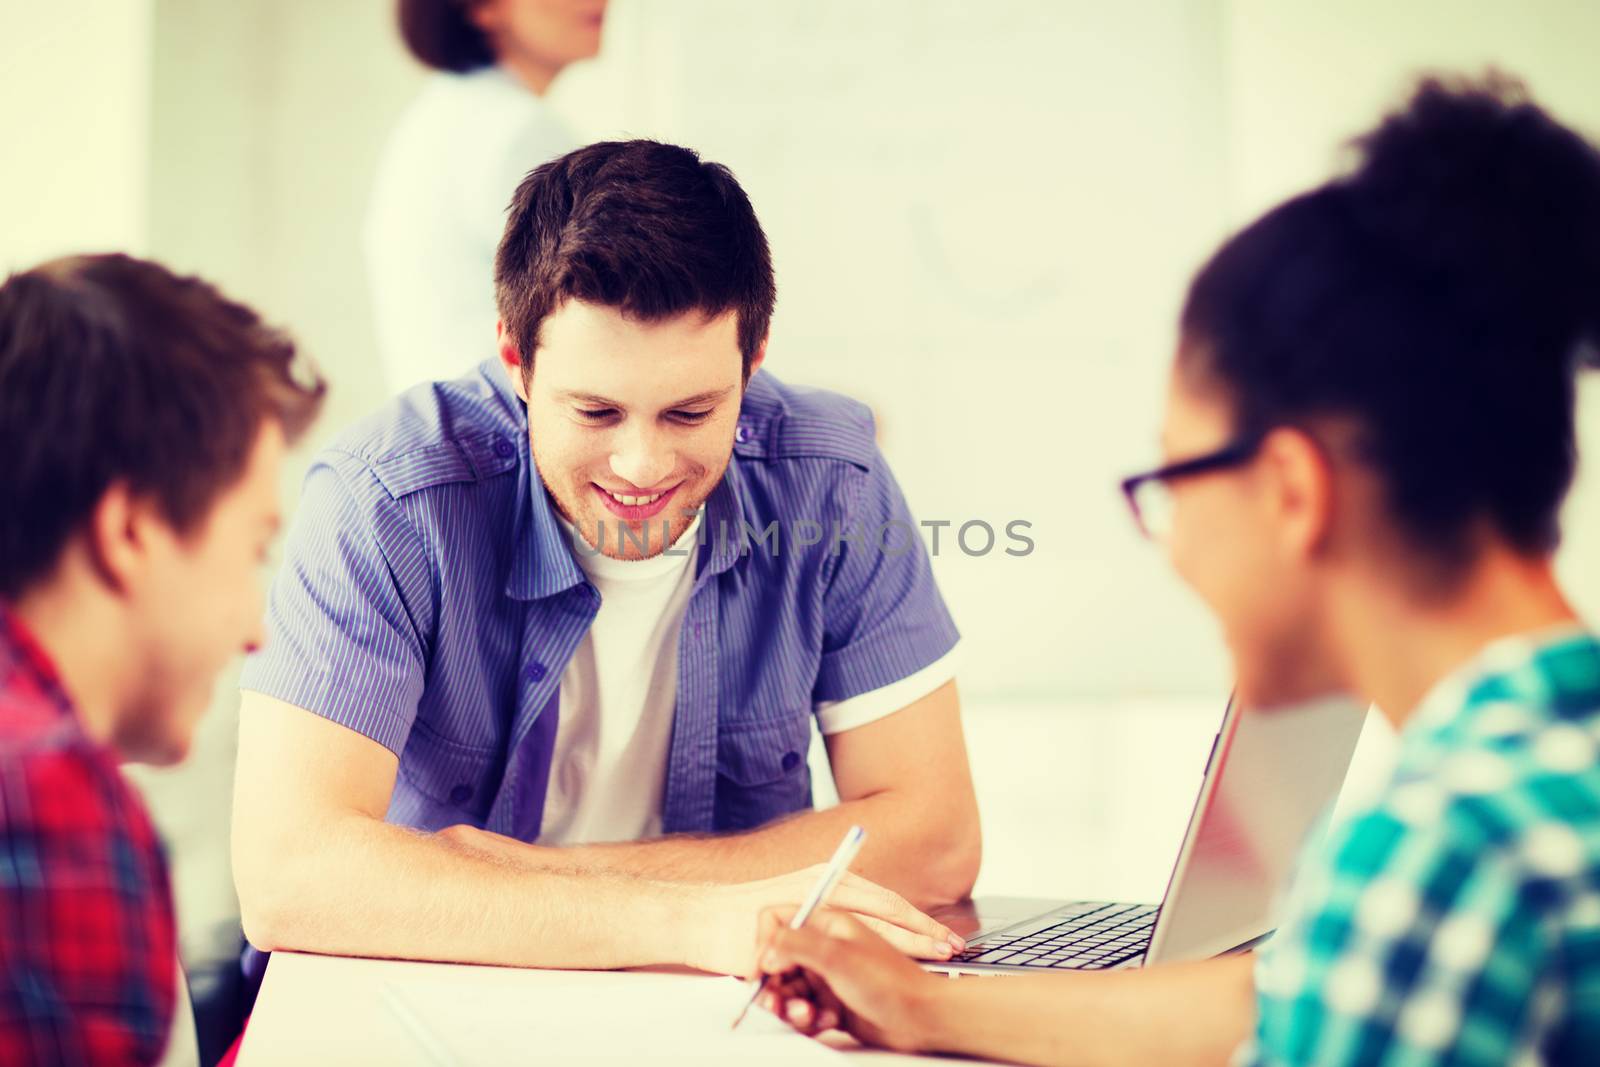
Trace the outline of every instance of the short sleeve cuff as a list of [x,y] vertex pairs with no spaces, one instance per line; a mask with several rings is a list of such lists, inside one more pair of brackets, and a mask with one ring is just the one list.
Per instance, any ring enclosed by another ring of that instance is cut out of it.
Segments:
[[835,701],[817,701],[815,708],[819,730],[825,737],[855,729],[891,715],[933,692],[956,676],[959,646],[955,646],[931,663],[907,676],[886,685],[847,699]]

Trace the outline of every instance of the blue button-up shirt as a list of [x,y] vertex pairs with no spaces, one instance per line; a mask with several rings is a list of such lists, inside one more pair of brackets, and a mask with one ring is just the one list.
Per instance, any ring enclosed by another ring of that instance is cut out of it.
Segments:
[[[320,454],[309,473],[270,600],[267,644],[247,662],[241,686],[313,711],[381,743],[400,758],[388,820],[430,831],[464,822],[531,842],[538,837],[554,745],[561,675],[597,612],[600,596],[579,567],[530,458],[526,411],[496,361],[463,378],[416,387],[346,432]],[[762,370],[747,384],[728,470],[706,502],[695,579],[680,635],[676,704],[661,811],[664,832],[727,831],[754,827],[812,804],[806,753],[815,705],[849,699],[905,678],[946,654],[958,640],[905,500],[876,446],[868,409],[839,395],[787,386]]]

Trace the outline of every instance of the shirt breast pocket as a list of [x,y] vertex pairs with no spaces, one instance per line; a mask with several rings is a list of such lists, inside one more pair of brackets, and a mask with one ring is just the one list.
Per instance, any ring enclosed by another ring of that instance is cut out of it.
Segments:
[[810,773],[807,756],[811,738],[812,719],[809,710],[798,710],[770,720],[724,722],[719,724],[715,825],[719,831],[751,830],[779,817],[812,807]]
[[498,745],[468,745],[442,736],[420,719],[415,722],[400,761],[399,776],[405,788],[396,788],[388,816],[389,821],[428,831],[436,831],[460,822],[481,826],[497,793],[504,768]]

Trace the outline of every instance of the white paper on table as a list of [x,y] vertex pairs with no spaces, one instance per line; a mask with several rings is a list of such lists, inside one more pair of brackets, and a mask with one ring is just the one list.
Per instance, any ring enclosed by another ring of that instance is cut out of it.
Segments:
[[509,972],[485,968],[436,976],[411,975],[389,988],[431,1036],[437,1052],[418,1045],[418,1063],[451,1062],[462,1065],[517,1063],[676,1063],[747,1065],[812,1065],[840,1062],[841,1054],[797,1033],[759,1007],[753,1007],[737,1031],[730,1025],[752,989],[736,979],[638,972],[516,972],[516,981],[507,981]]

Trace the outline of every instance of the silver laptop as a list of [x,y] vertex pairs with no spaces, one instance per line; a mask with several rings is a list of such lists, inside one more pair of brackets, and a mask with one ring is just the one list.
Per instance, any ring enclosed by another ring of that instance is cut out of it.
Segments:
[[1272,932],[1274,905],[1300,847],[1338,795],[1366,718],[1366,708],[1345,700],[1329,700],[1269,713],[1245,714],[1231,699],[1211,750],[1204,778],[1161,905],[982,897],[931,913],[968,940],[968,949],[950,961],[924,964],[940,972],[988,974],[1104,969],[1204,958],[1246,948]]

